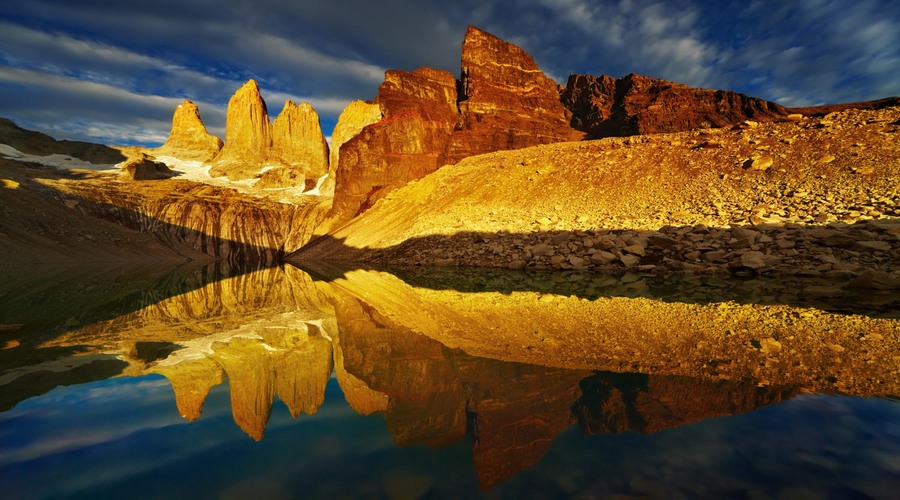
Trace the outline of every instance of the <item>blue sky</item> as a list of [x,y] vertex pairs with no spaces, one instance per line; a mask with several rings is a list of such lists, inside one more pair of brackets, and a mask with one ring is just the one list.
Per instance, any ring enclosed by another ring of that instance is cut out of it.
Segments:
[[606,74],[618,77],[633,72],[702,87],[735,90],[791,106],[867,100],[900,94],[900,4],[895,0],[698,1],[588,0],[457,1],[419,0],[372,1],[368,0],[298,1],[254,0],[4,0],[0,6],[0,115],[57,137],[117,144],[156,145],[166,140],[174,107],[186,98],[196,101],[210,131],[223,137],[227,98],[248,78],[258,79],[273,120],[286,99],[310,102],[321,116],[324,134],[329,135],[342,108],[353,99],[373,99],[386,69],[413,69],[426,65],[458,73],[461,41],[468,23],[524,47],[550,76],[563,84],[569,73]]

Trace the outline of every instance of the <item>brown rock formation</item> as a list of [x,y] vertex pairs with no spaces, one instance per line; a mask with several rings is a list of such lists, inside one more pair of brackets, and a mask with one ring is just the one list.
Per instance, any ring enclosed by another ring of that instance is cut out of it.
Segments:
[[604,75],[598,77],[574,74],[569,77],[566,87],[561,96],[562,101],[572,113],[572,127],[587,133],[588,138],[595,138],[683,131],[697,128],[720,127],[736,124],[749,119],[765,122],[781,119],[790,114],[789,110],[775,103],[729,91],[702,89],[634,74],[617,79]]
[[282,111],[275,120],[272,127],[272,144],[268,159],[269,164],[280,165],[262,174],[258,187],[283,187],[295,185],[304,185],[308,188],[314,187],[317,180],[328,171],[328,145],[322,132],[319,117],[311,105],[307,103],[297,104],[287,99]]
[[569,114],[559,99],[558,84],[542,73],[530,55],[520,48],[469,25],[462,47],[462,68],[459,100],[460,124],[453,136],[441,162],[451,164],[469,156],[501,150],[506,150],[564,141],[579,140],[583,135],[571,129]]
[[154,180],[165,179],[173,176],[174,172],[163,163],[156,161],[154,157],[141,153],[135,153],[130,158],[121,164],[121,170],[120,179],[137,181],[144,180]]
[[336,172],[338,168],[340,151],[341,146],[360,133],[362,129],[381,120],[383,115],[380,104],[374,103],[368,103],[358,100],[350,103],[340,114],[332,134],[329,164],[329,177],[319,191],[324,195],[329,196],[334,194]]
[[383,109],[384,118],[377,123],[368,126],[340,148],[340,162],[337,173],[333,211],[339,219],[346,220],[365,210],[390,191],[433,172],[440,166],[439,157],[444,151],[457,119],[456,98],[456,81],[450,73],[424,67],[411,72],[388,70],[375,102]]
[[413,72],[388,71],[375,102],[381,106],[384,116],[380,122],[366,127],[352,139],[340,146],[340,161],[336,168],[336,183],[333,216],[337,225],[368,209],[373,203],[393,190],[430,173],[445,164],[454,163],[467,156],[569,140],[577,140],[583,135],[569,127],[569,114],[559,100],[558,85],[539,71],[533,59],[521,49],[477,28],[469,27],[462,48],[462,82],[456,82],[449,73],[423,67]]
[[209,134],[201,119],[198,108],[191,100],[185,100],[174,112],[170,134],[165,144],[151,151],[156,156],[172,156],[184,160],[198,161],[205,162],[212,158],[221,150],[223,143],[219,138]]
[[226,119],[226,134],[225,145],[212,161],[213,167],[209,173],[214,176],[227,175],[230,180],[239,180],[253,178],[265,164],[272,141],[272,134],[266,105],[260,94],[257,82],[251,79],[235,92],[229,101]]

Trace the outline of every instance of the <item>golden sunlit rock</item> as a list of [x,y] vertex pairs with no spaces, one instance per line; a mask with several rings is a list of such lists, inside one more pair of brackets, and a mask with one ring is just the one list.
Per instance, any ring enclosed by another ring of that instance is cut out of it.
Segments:
[[182,104],[178,105],[174,113],[172,121],[172,127],[167,141],[160,147],[152,150],[153,156],[173,156],[184,160],[207,161],[214,157],[221,149],[223,145],[222,140],[208,133],[206,128],[201,119],[198,107],[191,100],[185,100]]

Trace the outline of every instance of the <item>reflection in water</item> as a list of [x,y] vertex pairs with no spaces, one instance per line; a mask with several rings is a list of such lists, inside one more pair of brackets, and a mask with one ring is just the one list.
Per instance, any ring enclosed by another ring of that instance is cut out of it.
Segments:
[[[22,327],[4,339],[10,347],[0,353],[19,362],[1,365],[0,397],[8,406],[54,387],[117,375],[161,374],[170,382],[179,414],[190,423],[201,418],[205,402],[227,378],[232,419],[242,431],[257,441],[263,438],[276,398],[284,403],[291,418],[317,414],[327,399],[332,373],[346,402],[358,415],[380,414],[397,447],[469,447],[478,484],[486,490],[541,462],[559,436],[575,425],[585,435],[659,432],[718,416],[746,413],[814,390],[880,397],[899,393],[900,329],[895,319],[840,315],[791,305],[667,302],[646,298],[564,296],[521,289],[459,292],[466,287],[414,287],[390,274],[357,270],[331,282],[316,281],[296,267],[267,268],[210,280],[207,268],[164,278],[168,291],[159,291],[155,301],[117,301],[116,316],[93,310],[74,322],[60,315],[50,324],[22,316]],[[117,364],[84,377],[85,368],[98,361]],[[38,322],[43,333],[24,343],[23,331],[32,334]],[[97,309],[108,308],[109,300],[99,301]]]

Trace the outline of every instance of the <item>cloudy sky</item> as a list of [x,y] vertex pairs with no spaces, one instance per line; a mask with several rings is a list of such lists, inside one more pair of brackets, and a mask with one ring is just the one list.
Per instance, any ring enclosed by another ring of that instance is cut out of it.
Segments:
[[0,115],[53,136],[107,143],[156,145],[166,140],[174,107],[186,98],[196,102],[210,131],[223,138],[227,99],[249,77],[259,81],[273,120],[287,99],[310,102],[320,114],[325,135],[329,135],[342,108],[353,99],[373,99],[386,69],[413,69],[426,65],[458,73],[461,41],[468,23],[524,47],[550,76],[563,84],[569,73],[606,74],[618,77],[633,72],[702,87],[734,90],[793,106],[876,99],[900,94],[900,7],[895,0],[696,1],[682,0],[460,0],[329,0],[4,0],[0,6]]

